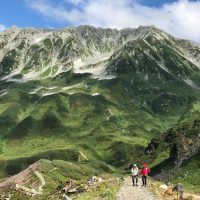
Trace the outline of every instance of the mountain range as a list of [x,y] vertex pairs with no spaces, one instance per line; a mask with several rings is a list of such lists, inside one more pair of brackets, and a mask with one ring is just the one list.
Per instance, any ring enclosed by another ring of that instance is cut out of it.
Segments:
[[[148,161],[150,165],[155,170],[157,178],[176,182],[181,180],[185,183],[187,188],[193,187],[194,192],[200,192],[198,188],[199,182],[194,183],[198,174],[200,140],[199,134],[200,118],[200,45],[191,41],[176,38],[165,32],[153,26],[142,26],[138,28],[129,28],[120,30],[97,28],[89,26],[69,27],[57,30],[28,28],[19,28],[15,26],[0,33],[0,161],[1,165],[0,178],[4,178],[18,173],[35,162],[45,159],[53,163],[55,159],[75,163],[85,163],[100,170],[123,169],[127,167],[132,160],[136,161],[141,164]],[[192,171],[194,167],[198,167],[196,175],[191,172],[190,178],[185,179],[185,174],[188,170]],[[171,177],[166,171],[171,172]],[[57,183],[57,178],[53,181]]]

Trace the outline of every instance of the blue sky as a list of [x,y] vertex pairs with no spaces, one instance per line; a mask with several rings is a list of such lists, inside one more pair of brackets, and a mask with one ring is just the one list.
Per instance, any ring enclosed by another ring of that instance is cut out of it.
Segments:
[[133,27],[137,27],[141,25],[154,25],[174,35],[175,36],[194,40],[200,43],[200,21],[199,23],[200,15],[200,0],[122,0],[1,0],[0,5],[0,31],[1,31],[14,25],[21,27],[57,28],[59,28],[70,25],[75,26],[82,24],[105,27],[118,28]]
[[[0,3],[0,24],[2,24],[6,26],[7,27],[9,27],[13,25],[16,25],[20,27],[41,27],[39,28],[46,27],[60,27],[64,24],[69,25],[66,22],[62,24],[58,23],[57,21],[45,19],[42,14],[41,14],[34,10],[30,9],[30,7],[28,7],[28,2],[27,2],[24,0],[2,0]],[[59,2],[59,0],[56,1]]]
[[[13,26],[11,25],[16,25],[20,27],[53,27],[57,28],[65,26],[73,25],[73,23],[67,21],[61,22],[56,21],[58,20],[50,20],[42,15],[42,14],[34,10],[29,7],[29,2],[31,2],[32,1],[20,0],[1,0],[0,5],[0,24],[2,24],[8,27]],[[163,5],[165,3],[171,2],[175,2],[175,0],[141,0],[141,4],[153,7],[159,7]],[[65,9],[69,9],[73,8],[73,4],[69,1],[68,5],[66,2],[68,1],[58,0],[50,0],[48,1],[43,1],[56,6],[60,4],[63,5],[67,8]]]

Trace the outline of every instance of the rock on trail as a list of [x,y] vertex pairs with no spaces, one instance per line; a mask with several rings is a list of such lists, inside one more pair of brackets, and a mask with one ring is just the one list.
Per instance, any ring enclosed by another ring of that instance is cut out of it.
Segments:
[[141,179],[139,179],[138,186],[133,186],[132,183],[131,177],[126,177],[128,178],[125,178],[124,184],[120,189],[118,193],[117,192],[116,200],[159,200],[159,198],[154,195],[148,188],[149,187],[142,187],[141,183],[142,183]]

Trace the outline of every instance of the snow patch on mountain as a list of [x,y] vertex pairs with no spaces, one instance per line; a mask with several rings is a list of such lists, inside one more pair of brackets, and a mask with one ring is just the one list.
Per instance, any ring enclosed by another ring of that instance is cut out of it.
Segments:
[[65,92],[66,93],[70,95],[74,94],[76,92],[72,91],[69,91],[73,89],[78,89],[83,87],[83,84],[79,83],[79,84],[72,85],[64,87],[52,86],[54,87],[43,87],[41,86],[37,87],[31,91],[27,93],[34,95],[32,94],[36,94],[42,97],[49,96],[56,94]]
[[100,93],[93,93],[92,96],[96,96],[100,95]]
[[1,90],[0,94],[0,98],[1,97],[7,94],[7,91],[2,92]]
[[36,44],[40,42],[50,36],[53,32],[52,31],[50,32],[37,34],[33,39],[31,38],[30,37],[31,43],[31,45]]
[[74,73],[79,73],[81,74],[86,73],[90,73],[92,78],[103,79],[110,79],[114,78],[114,76],[106,75],[105,68],[105,61],[109,59],[109,58],[112,54],[113,53],[108,53],[102,54],[98,52],[96,52],[92,57],[88,57],[85,59],[84,60],[80,58],[74,61],[74,64],[73,69]]
[[193,81],[189,79],[186,79],[183,81],[194,89],[196,90],[200,90],[200,86],[199,88]]
[[69,90],[75,88],[82,87],[84,86],[80,83],[78,84],[72,85],[70,86],[62,87],[63,92],[64,91]]
[[28,93],[31,94],[37,94],[39,91],[44,90],[54,90],[58,88],[57,86],[53,87],[44,87],[40,86],[36,88],[30,92]]
[[59,91],[54,91],[56,92],[43,92],[41,96],[43,97],[48,96],[49,96],[59,93]]
[[39,43],[42,39],[43,41],[43,37],[40,37],[36,38],[32,44],[34,44]]

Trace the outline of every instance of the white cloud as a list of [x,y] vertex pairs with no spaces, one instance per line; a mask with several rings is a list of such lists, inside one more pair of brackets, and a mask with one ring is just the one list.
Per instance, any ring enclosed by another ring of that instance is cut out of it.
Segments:
[[65,10],[65,8],[61,5],[57,5],[57,6],[49,4],[47,1],[41,0],[28,0],[26,1],[28,5],[30,8],[37,11],[46,17],[48,17],[55,20],[59,22],[64,22],[64,21],[72,23],[80,20],[81,14],[79,10],[75,9],[71,9],[70,11]]
[[6,29],[5,25],[0,24],[0,32],[4,31]]
[[[163,6],[158,8],[154,7],[150,7],[140,4],[138,0],[65,0],[65,4],[61,4],[56,6],[51,4],[49,0],[27,0],[28,5],[33,9],[39,12],[44,16],[59,22],[67,22],[73,25],[86,24],[96,26],[116,28],[135,27],[142,25],[154,25],[178,37],[190,39],[200,42],[200,0],[195,1],[185,0],[178,0],[177,2],[169,3],[164,4]],[[66,2],[70,2],[74,5],[70,8]]]

